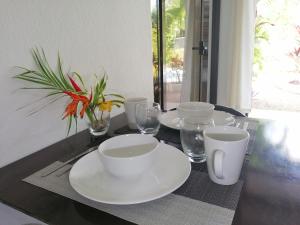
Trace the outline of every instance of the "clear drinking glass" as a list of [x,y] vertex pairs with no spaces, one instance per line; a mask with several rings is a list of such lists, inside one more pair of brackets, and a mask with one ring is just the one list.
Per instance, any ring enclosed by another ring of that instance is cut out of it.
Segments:
[[135,115],[137,126],[139,130],[142,134],[150,134],[154,136],[158,133],[160,127],[160,123],[159,119],[161,112],[160,105],[157,103],[143,102],[145,103],[140,103],[136,104],[136,111]]
[[206,161],[206,156],[205,154],[204,147],[203,130],[209,127],[210,127],[214,126],[214,122],[212,119],[208,120],[203,120],[192,118],[185,118],[181,120],[181,125],[180,134],[181,142],[183,149],[184,153],[188,156],[190,161],[196,163],[201,163]]

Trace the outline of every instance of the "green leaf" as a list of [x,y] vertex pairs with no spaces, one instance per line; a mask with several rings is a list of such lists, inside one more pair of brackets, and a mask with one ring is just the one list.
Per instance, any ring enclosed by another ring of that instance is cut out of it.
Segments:
[[116,100],[112,100],[110,101],[114,104],[115,103],[120,104],[124,104],[124,101]]
[[109,94],[104,95],[106,96],[111,96],[123,99],[124,100],[126,99],[121,95],[113,93]]
[[43,49],[41,48],[42,53],[42,57],[41,58],[39,51],[38,53],[40,57],[42,64],[44,67],[54,79],[61,88],[65,89],[67,88],[62,80],[61,81],[58,75],[57,77],[57,75],[51,68],[47,60]]
[[[46,66],[49,65],[44,54],[44,61],[38,49],[34,49],[32,50],[33,56],[37,65],[41,70],[41,75],[48,79],[50,83],[51,83],[55,86],[56,86],[61,89],[65,89],[64,88],[60,81],[51,69]],[[42,51],[43,53],[43,50]]]
[[78,127],[77,118],[78,117],[74,116],[75,122],[75,131],[77,134]]
[[28,115],[29,116],[30,116],[37,113],[38,112],[45,108],[50,104],[54,103],[55,102],[64,96],[59,96],[57,97],[56,97],[52,99],[49,99],[51,100],[40,107],[36,109],[31,111]]
[[68,125],[67,128],[67,135],[68,137],[72,124],[72,116],[68,116],[68,120],[67,125]]
[[99,86],[102,87],[105,82],[105,76],[103,76],[101,80],[100,79],[100,83]]
[[86,113],[86,114],[88,118],[91,123],[94,121],[93,116],[93,114],[90,108],[87,108]]
[[[63,92],[61,91],[55,91],[51,92],[44,97],[48,97],[59,94],[63,94]],[[62,95],[62,97],[65,97],[65,95]]]
[[68,89],[72,90],[72,87],[68,81],[67,81],[63,72],[61,59],[59,53],[58,54],[57,65],[58,69],[58,73],[60,77],[60,79],[62,82],[65,88]]
[[48,80],[50,82],[56,83],[55,82],[55,81],[52,76],[47,70],[43,64],[42,59],[40,57],[38,49],[33,49],[32,51],[32,55],[34,59],[36,64],[41,71],[41,76],[42,76]]
[[24,80],[30,82],[37,83],[35,84],[49,85],[47,82],[38,80],[38,79],[31,78],[25,77],[18,77],[18,79]]
[[22,87],[24,88],[20,88],[25,90],[28,89],[36,89],[41,90],[39,89],[50,90],[56,90],[56,88],[50,87]]
[[85,92],[87,92],[87,90],[82,79],[81,75],[79,73],[75,72],[73,73],[76,75],[80,82]]

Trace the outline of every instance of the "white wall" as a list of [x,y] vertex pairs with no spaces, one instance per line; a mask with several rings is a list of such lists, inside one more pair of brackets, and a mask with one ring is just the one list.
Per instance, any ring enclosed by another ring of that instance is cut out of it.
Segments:
[[[153,99],[153,90],[151,58],[151,33],[150,0],[128,0],[124,1],[114,0],[21,0],[0,0],[0,167],[25,156],[66,137],[66,121],[60,121],[66,102],[56,102],[33,116],[27,116],[28,112],[37,105],[32,105],[22,110],[16,111],[17,108],[43,96],[41,92],[35,91],[15,91],[25,83],[11,78],[16,72],[14,66],[21,66],[32,67],[33,63],[30,53],[31,48],[37,46],[43,47],[51,64],[55,66],[58,49],[62,57],[67,72],[70,68],[84,74],[90,75],[101,72],[104,67],[109,76],[109,90],[113,90],[128,96],[143,96]],[[114,111],[115,115],[121,111]]]

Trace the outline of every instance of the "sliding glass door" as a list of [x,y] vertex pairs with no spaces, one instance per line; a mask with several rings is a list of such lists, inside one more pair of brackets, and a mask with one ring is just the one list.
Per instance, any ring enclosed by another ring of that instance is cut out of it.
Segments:
[[153,63],[154,82],[155,96],[155,100],[161,103],[163,109],[168,110],[176,107],[181,100],[197,100],[206,101],[208,97],[208,89],[207,87],[209,78],[208,69],[208,57],[209,29],[210,1],[206,0],[151,0],[152,7]]

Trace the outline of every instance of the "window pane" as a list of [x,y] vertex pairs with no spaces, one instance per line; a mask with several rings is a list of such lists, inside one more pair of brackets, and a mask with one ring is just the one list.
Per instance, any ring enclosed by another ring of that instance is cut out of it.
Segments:
[[184,45],[185,39],[185,4],[184,0],[165,0],[163,10],[163,56],[164,68],[163,66],[164,94],[164,108],[168,110],[177,106],[180,101],[181,87],[182,83],[183,69]]
[[158,1],[156,0],[151,0],[151,7],[152,27],[152,45],[153,61],[152,66],[153,64],[152,70],[153,70],[154,90],[154,101],[156,102],[160,102],[160,98],[159,79],[159,61],[158,56],[159,54],[158,49],[159,47],[158,42],[159,44],[158,37],[158,23],[159,19],[158,16]]

